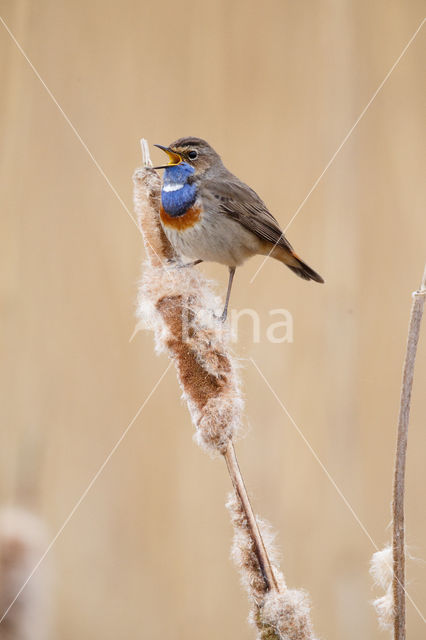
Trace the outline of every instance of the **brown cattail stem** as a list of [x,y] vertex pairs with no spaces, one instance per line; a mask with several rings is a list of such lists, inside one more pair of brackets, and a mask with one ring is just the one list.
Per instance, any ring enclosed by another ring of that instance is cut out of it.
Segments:
[[394,640],[405,640],[406,636],[405,611],[405,573],[404,506],[406,457],[411,396],[417,347],[426,294],[426,266],[419,291],[413,293],[414,298],[411,313],[403,375],[398,426],[393,494],[393,588],[394,610]]
[[278,585],[257,523],[247,492],[245,485],[239,466],[232,440],[224,454],[224,456],[234,489],[240,500],[250,531],[259,564],[265,583],[266,589],[279,591]]
[[[222,346],[213,347],[209,356],[213,356],[216,362],[214,375],[194,352],[192,343],[187,343],[183,337],[183,318],[188,318],[188,309],[197,297],[197,292],[189,286],[189,299],[186,290],[177,290],[188,274],[189,268],[175,281],[177,271],[172,269],[165,273],[161,288],[162,294],[155,302],[156,312],[160,313],[163,325],[168,328],[167,349],[170,357],[174,360],[180,381],[194,416],[201,437],[199,441],[207,450],[218,452],[224,456],[234,489],[240,502],[264,584],[265,592],[273,591],[279,594],[279,589],[257,521],[252,508],[237,460],[233,443],[233,426],[227,416],[235,419],[232,403],[236,385],[230,361]],[[146,141],[141,140],[144,169],[137,170],[134,177],[135,187],[134,197],[135,209],[142,232],[150,266],[162,272],[167,266],[167,262],[176,258],[159,222],[160,192],[160,180],[157,172],[153,170]],[[207,409],[210,403],[222,396],[229,413],[224,412],[224,418],[219,411],[213,420]],[[205,329],[201,326],[194,326],[193,329],[198,336]],[[152,279],[147,288],[151,290],[147,297],[152,296],[152,280],[156,277],[152,271]],[[215,339],[211,332],[206,336],[205,343]],[[223,324],[216,320],[218,327],[222,330]],[[171,290],[164,295],[164,288]],[[153,297],[158,296],[158,289]]]

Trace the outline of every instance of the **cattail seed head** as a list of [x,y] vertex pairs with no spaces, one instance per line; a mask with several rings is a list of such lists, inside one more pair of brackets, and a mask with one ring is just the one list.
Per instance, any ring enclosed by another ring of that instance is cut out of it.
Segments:
[[230,354],[230,336],[224,324],[216,317],[220,301],[213,291],[212,285],[195,267],[182,268],[167,261],[176,257],[161,228],[158,215],[160,182],[157,174],[150,169],[140,169],[135,174],[135,208],[143,231],[148,258],[143,267],[143,274],[139,290],[137,315],[143,323],[154,331],[157,352],[167,352],[175,364],[180,385],[196,430],[195,438],[197,443],[212,454],[223,453],[239,428],[243,404],[236,362]]

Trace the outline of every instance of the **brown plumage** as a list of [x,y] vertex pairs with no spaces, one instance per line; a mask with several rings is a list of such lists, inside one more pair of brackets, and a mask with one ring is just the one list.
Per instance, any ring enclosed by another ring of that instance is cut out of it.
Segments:
[[219,211],[237,221],[244,227],[256,235],[264,244],[264,251],[258,252],[267,255],[272,249],[271,256],[287,265],[294,273],[307,280],[313,280],[320,283],[324,282],[323,278],[303,261],[294,251],[291,245],[284,235],[277,221],[255,191],[242,182],[222,165],[221,170],[214,178],[203,180],[200,186],[200,192],[202,196],[208,190],[219,202]]
[[[236,268],[252,255],[269,255],[283,263],[301,278],[322,283],[323,278],[297,255],[283,233],[277,221],[254,190],[241,181],[226,168],[217,152],[203,139],[192,137],[178,139],[168,147],[160,147],[169,155],[170,164],[160,167],[166,169],[162,193],[163,208],[168,217],[162,216],[163,229],[177,252],[197,261],[215,261],[229,266],[230,274],[227,297],[224,313],[225,318],[233,276]],[[192,213],[194,208],[202,212],[196,220]]]

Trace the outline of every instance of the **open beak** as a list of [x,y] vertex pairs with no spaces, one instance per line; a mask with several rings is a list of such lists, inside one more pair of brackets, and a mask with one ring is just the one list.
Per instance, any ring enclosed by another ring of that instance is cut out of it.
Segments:
[[154,145],[162,150],[169,156],[170,162],[166,165],[158,166],[152,168],[156,169],[161,169],[177,165],[181,162],[182,162],[182,157],[177,153],[176,153],[169,148],[161,145],[156,144]]

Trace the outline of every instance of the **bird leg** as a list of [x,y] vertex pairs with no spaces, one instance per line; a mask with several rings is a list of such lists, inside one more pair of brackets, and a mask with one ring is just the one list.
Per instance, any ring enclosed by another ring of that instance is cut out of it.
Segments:
[[226,320],[228,307],[232,285],[233,280],[236,268],[235,266],[233,267],[229,267],[229,274],[228,287],[226,297],[225,304],[222,315],[221,315],[220,319],[223,323]]

